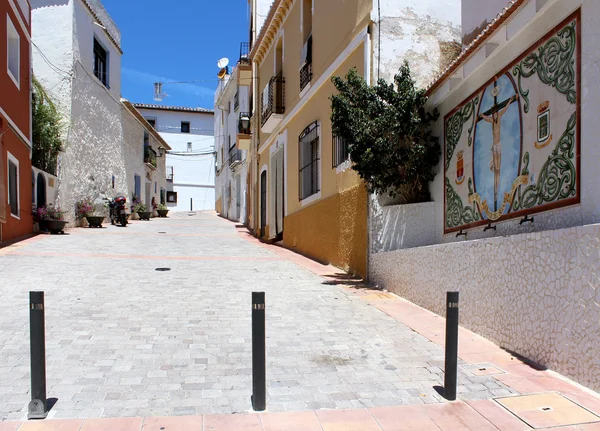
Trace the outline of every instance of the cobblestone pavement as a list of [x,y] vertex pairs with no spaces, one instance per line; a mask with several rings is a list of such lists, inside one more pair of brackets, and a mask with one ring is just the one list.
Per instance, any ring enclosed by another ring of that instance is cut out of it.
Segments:
[[[125,228],[73,229],[65,235],[44,235],[0,251],[0,420],[23,419],[29,399],[29,351],[28,290],[45,290],[46,309],[48,397],[57,399],[49,418],[156,416],[246,412],[250,409],[251,381],[251,291],[266,291],[268,407],[270,412],[315,409],[335,409],[444,402],[433,387],[443,385],[443,349],[348,291],[301,267],[283,256],[238,235],[234,225],[210,213],[174,214],[171,218],[134,222]],[[459,368],[459,399],[483,399],[513,394],[513,390],[491,377],[468,375]]]

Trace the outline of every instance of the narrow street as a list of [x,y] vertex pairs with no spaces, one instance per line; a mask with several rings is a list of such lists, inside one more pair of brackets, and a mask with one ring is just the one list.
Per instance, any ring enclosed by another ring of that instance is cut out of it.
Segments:
[[[234,225],[209,212],[192,214],[175,212],[170,218],[131,223],[127,228],[109,226],[102,229],[72,229],[64,235],[41,235],[0,251],[3,269],[0,296],[0,420],[23,420],[30,397],[28,290],[45,290],[48,397],[58,399],[48,418],[135,417],[247,412],[251,406],[251,291],[266,291],[268,408],[270,412],[371,407],[445,402],[433,387],[443,385],[443,348],[363,300],[351,290],[293,263],[292,253],[259,243]],[[459,367],[459,399],[491,399],[517,393],[490,376],[469,376]]]

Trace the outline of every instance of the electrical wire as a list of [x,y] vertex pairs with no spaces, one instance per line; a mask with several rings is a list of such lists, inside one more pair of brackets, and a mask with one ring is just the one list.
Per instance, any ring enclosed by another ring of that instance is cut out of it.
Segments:
[[72,71],[66,71],[53,64],[46,56],[36,44],[35,44],[32,39],[31,43],[36,49],[39,53],[42,58],[50,67],[53,70],[57,73],[62,75],[65,77],[71,77],[73,72]]

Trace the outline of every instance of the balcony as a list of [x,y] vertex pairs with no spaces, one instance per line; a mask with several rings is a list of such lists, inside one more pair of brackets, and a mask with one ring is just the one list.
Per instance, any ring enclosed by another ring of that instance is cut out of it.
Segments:
[[265,133],[271,133],[282,120],[285,112],[285,80],[280,73],[273,77],[271,79],[261,95],[261,130]]
[[167,173],[166,174],[166,180],[172,182],[174,178],[174,171],[173,166],[167,166],[166,169]]
[[240,51],[239,64],[250,64],[250,55],[249,57],[250,49],[250,43],[248,42],[242,42],[240,45]]
[[229,151],[229,165],[231,169],[232,169],[241,164],[242,160],[242,151],[235,146],[233,146]]
[[154,170],[158,169],[157,168],[157,154],[155,150],[150,146],[145,146],[144,149],[144,163],[150,168]]
[[246,42],[242,42],[240,45],[240,55],[236,69],[237,73],[237,81],[239,86],[244,86],[248,87],[252,85],[252,66],[250,60],[250,43]]
[[312,78],[312,36],[309,37],[303,48],[302,53],[301,53],[303,65],[300,70],[300,92],[311,82]]
[[243,150],[247,150],[250,148],[251,134],[251,114],[248,112],[240,112],[238,122],[238,128],[237,139],[236,144],[239,149]]

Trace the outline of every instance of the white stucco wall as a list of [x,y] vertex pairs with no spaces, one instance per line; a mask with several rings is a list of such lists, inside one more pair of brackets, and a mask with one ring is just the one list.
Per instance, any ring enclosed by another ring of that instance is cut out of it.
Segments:
[[103,29],[94,23],[94,19],[86,6],[79,0],[72,0],[74,8],[74,26],[73,30],[74,42],[73,49],[75,61],[79,61],[88,72],[93,76],[94,66],[94,59],[93,48],[94,39],[95,37],[108,53],[108,82],[109,90],[114,98],[119,99],[121,96],[121,55],[115,46],[110,40]]
[[[212,153],[214,149],[214,117],[212,112],[206,113],[173,111],[139,108],[139,110],[146,119],[156,119],[156,129],[164,140],[173,148],[166,156],[166,166],[173,166],[174,181],[168,184],[168,190],[177,192],[178,204],[168,204],[170,211],[190,211],[190,199],[192,199],[192,207],[194,211],[215,209],[215,157]],[[181,133],[181,121],[190,121],[190,133]],[[188,156],[187,145],[188,141],[192,143],[192,152]],[[210,152],[210,154],[198,155],[192,155],[198,152]]]
[[[88,196],[96,199],[103,195],[113,196],[121,193],[130,199],[126,154],[124,150],[121,106],[120,101],[120,53],[101,28],[93,24],[94,20],[91,13],[80,0],[33,0],[32,5],[32,39],[44,56],[34,47],[33,64],[34,73],[60,108],[65,118],[65,138],[64,151],[58,158],[58,185],[57,204],[67,211],[66,220],[74,221],[74,207],[76,201]],[[93,75],[93,42],[95,36],[109,52],[109,90]],[[106,15],[105,24],[114,25]],[[115,178],[115,189],[111,188],[113,174]]]
[[[71,111],[71,93],[73,58],[73,11],[72,4],[67,0],[56,0],[52,1],[40,0],[32,0],[32,21],[31,30],[32,40],[35,45],[32,49],[32,66],[34,75],[47,90],[62,114],[68,118]],[[41,56],[40,51],[45,55],[46,59]],[[51,30],[52,37],[47,37]]]
[[[240,112],[250,112],[249,99],[249,86],[238,86],[236,71],[220,82],[215,93],[215,146],[219,161],[219,170],[216,184],[219,189],[215,198],[222,198],[222,216],[241,223],[246,223],[246,207],[248,167],[246,161],[248,150],[241,150],[241,157],[242,163],[231,169],[229,161],[230,148],[237,148],[237,137]],[[235,95],[238,91],[239,108],[235,109]]]
[[390,205],[382,206],[378,200],[372,196],[370,206],[372,216],[370,222],[370,254],[434,244],[435,232],[433,226],[435,219],[435,202],[430,202],[402,205]]
[[54,205],[57,197],[57,192],[58,178],[53,175],[35,167],[32,167],[32,180],[33,184],[32,191],[32,204],[37,207],[43,204],[37,201],[38,183],[37,181],[40,174],[44,177],[45,182],[46,204],[50,204]]
[[509,2],[509,0],[462,0],[462,12],[461,14],[463,43],[469,44],[496,16]]
[[[157,157],[157,169],[155,170],[147,166],[144,162],[144,128],[140,122],[122,105],[123,146],[125,165],[125,169],[127,173],[127,186],[130,193],[126,197],[131,204],[132,193],[135,191],[135,175],[139,175],[141,179],[141,188],[140,199],[147,207],[148,212],[152,210],[151,204],[153,196],[157,204],[160,203],[160,188],[167,189],[166,175],[166,171],[165,167],[166,163],[165,157]],[[149,139],[150,146],[158,153],[158,149],[160,145],[157,139],[150,134]],[[149,196],[145,194],[146,187],[149,187]]]
[[419,86],[423,86],[430,82],[434,74],[439,73],[443,65],[447,60],[446,52],[450,43],[459,44],[461,37],[460,29],[461,15],[461,0],[422,0],[418,2],[406,0],[380,0],[380,14],[375,1],[371,15],[373,23],[373,70],[372,79],[375,83],[379,76],[389,82],[398,71],[404,60],[408,61],[414,78]]
[[[89,75],[78,62],[74,68],[75,76],[73,81],[72,104],[72,114],[70,122],[70,129],[64,151],[59,158],[59,181],[58,204],[65,209],[69,209],[67,219],[72,221],[74,215],[70,209],[74,207],[76,201],[88,195],[95,199],[99,194],[112,196],[122,194],[130,199],[131,191],[128,186],[126,155],[124,151],[121,104],[113,98],[104,86]],[[115,175],[115,189],[112,188],[112,175]]]

